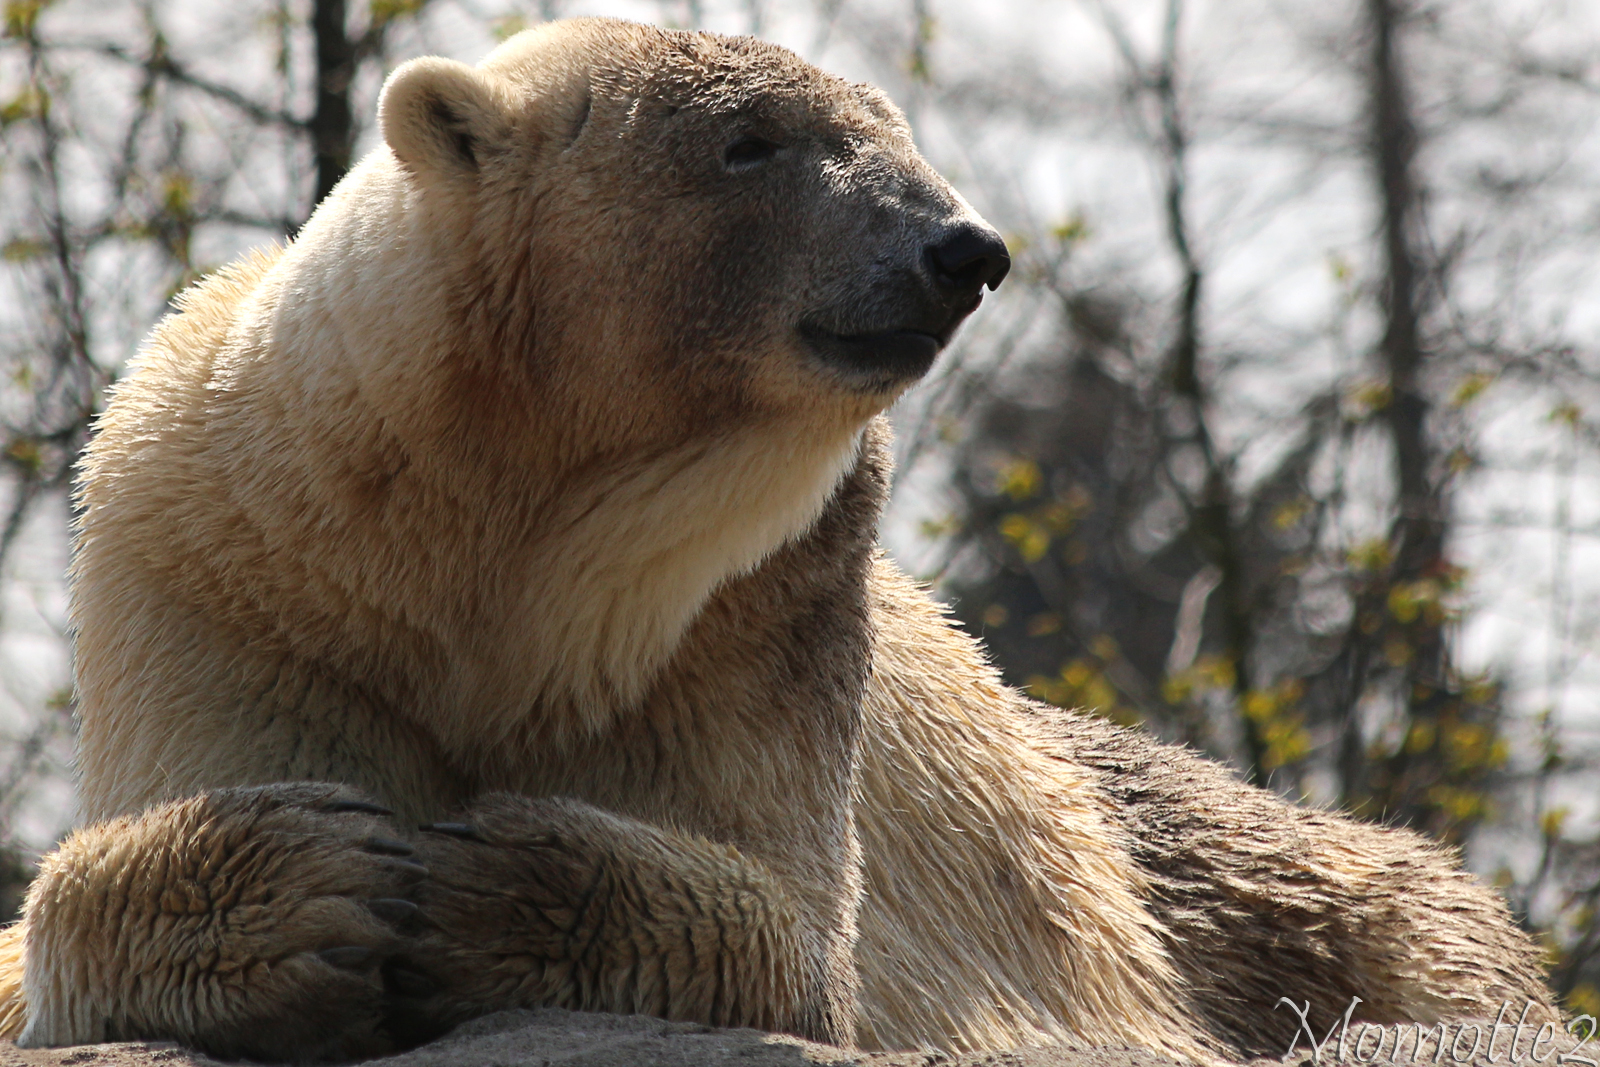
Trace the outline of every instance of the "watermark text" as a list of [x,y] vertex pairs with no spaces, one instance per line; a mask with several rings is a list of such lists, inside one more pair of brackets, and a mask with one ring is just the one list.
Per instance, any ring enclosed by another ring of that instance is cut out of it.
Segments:
[[[1536,1028],[1527,1021],[1535,1002],[1527,1001],[1515,1026],[1506,1020],[1511,1002],[1504,1002],[1492,1027],[1470,1021],[1454,1024],[1393,1023],[1382,1025],[1351,1020],[1361,998],[1354,996],[1341,1017],[1333,1020],[1319,1041],[1310,1018],[1310,1001],[1300,1006],[1288,997],[1281,997],[1273,1009],[1287,1005],[1300,1023],[1283,1058],[1286,1063],[1300,1047],[1303,1037],[1310,1048],[1313,1063],[1320,1066],[1325,1052],[1337,1063],[1444,1063],[1447,1052],[1451,1063],[1467,1063],[1477,1060],[1481,1051],[1486,1053],[1487,1063],[1576,1065],[1580,1067],[1600,1067],[1588,1046],[1598,1027],[1595,1017],[1583,1013],[1566,1024],[1564,1035],[1556,1022],[1547,1020]],[[1500,1045],[1504,1032],[1510,1034],[1510,1041]],[[1522,1042],[1531,1032],[1532,1040],[1525,1047]],[[1487,1031],[1487,1049],[1482,1048]],[[1431,1060],[1425,1051],[1431,1047]]]

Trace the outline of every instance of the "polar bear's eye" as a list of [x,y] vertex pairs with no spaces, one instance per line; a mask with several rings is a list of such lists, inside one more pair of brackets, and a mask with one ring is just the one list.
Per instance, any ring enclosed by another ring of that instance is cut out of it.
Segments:
[[754,135],[745,135],[730,143],[724,151],[724,165],[731,170],[741,170],[755,166],[771,158],[781,147],[775,143]]

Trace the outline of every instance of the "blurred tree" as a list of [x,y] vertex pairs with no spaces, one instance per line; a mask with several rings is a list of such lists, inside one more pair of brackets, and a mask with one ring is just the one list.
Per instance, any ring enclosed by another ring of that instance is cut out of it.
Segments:
[[[344,0],[315,0],[303,11],[282,0],[235,7],[198,33],[188,10],[154,2],[106,5],[6,0],[0,59],[0,163],[7,289],[0,354],[10,384],[0,405],[6,508],[0,521],[0,567],[6,567],[35,511],[48,510],[58,540],[73,463],[117,369],[175,292],[247,246],[290,236],[350,166],[361,125],[352,98],[359,83],[381,76],[390,29],[421,14],[429,0],[375,0],[350,13]],[[9,746],[12,762],[0,776],[0,814],[11,815],[42,775],[60,775],[72,708],[64,693],[36,713]],[[7,886],[26,871],[10,817],[0,821],[0,919],[15,900]]]
[[[1425,349],[1422,331],[1436,294],[1414,163],[1416,140],[1397,43],[1399,16],[1392,0],[1369,0],[1364,27],[1369,105],[1351,114],[1349,143],[1368,160],[1382,274],[1366,294],[1386,324],[1357,383],[1343,382],[1304,401],[1271,467],[1245,475],[1214,429],[1216,354],[1205,338],[1207,266],[1198,250],[1190,206],[1190,122],[1181,99],[1180,0],[1168,0],[1156,58],[1144,59],[1115,11],[1100,12],[1122,61],[1126,109],[1158,169],[1167,255],[1175,262],[1178,284],[1165,322],[1140,334],[1129,313],[1057,280],[1068,351],[1032,372],[1055,377],[1047,391],[1065,402],[1031,410],[999,398],[984,410],[957,472],[969,508],[966,529],[992,563],[976,584],[951,586],[1017,680],[1057,703],[1099,705],[1236,760],[1248,777],[1296,791],[1318,727],[1329,744],[1343,804],[1457,839],[1479,819],[1490,775],[1504,759],[1492,684],[1468,685],[1453,667],[1445,637],[1461,572],[1447,557],[1449,462],[1460,442],[1431,425],[1423,362],[1449,359],[1448,342]],[[1386,533],[1349,547],[1329,527],[1343,507],[1341,479],[1316,484],[1312,467],[1358,435],[1377,433],[1390,453],[1396,486]],[[1074,228],[1059,231],[1054,277],[1070,259]],[[1386,717],[1380,737],[1363,709],[1377,704]],[[1142,368],[1137,382],[1119,381],[1112,366]]]

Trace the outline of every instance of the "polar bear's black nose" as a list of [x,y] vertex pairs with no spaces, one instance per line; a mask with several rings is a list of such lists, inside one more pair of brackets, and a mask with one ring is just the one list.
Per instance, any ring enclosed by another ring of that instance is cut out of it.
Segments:
[[936,279],[943,288],[975,293],[985,285],[991,290],[996,290],[1010,269],[1008,249],[999,234],[990,228],[968,223],[955,230],[940,243],[928,248],[926,253]]

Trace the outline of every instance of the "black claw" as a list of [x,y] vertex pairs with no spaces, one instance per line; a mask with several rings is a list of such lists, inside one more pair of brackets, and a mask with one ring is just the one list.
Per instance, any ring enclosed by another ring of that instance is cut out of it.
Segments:
[[394,812],[388,808],[372,803],[354,800],[336,800],[323,805],[323,810],[332,813],[361,813],[385,816],[393,816]]
[[362,846],[366,851],[380,855],[406,857],[412,855],[415,851],[409,844],[395,839],[374,836],[366,839]]
[[385,866],[396,873],[418,879],[427,878],[430,873],[429,868],[422,864],[411,860],[401,859],[392,859],[386,862]]
[[406,997],[425,998],[433,996],[441,990],[441,985],[431,977],[417,970],[391,963],[383,968],[386,988],[392,992]]
[[319,957],[331,965],[341,969],[357,971],[364,970],[378,957],[372,949],[360,946],[342,946],[323,950],[318,953]]
[[414,902],[397,898],[379,898],[367,901],[367,907],[378,918],[394,926],[399,926],[418,916],[420,909]]
[[421,831],[438,833],[456,837],[461,839],[487,843],[473,826],[460,823],[433,823],[420,826]]

